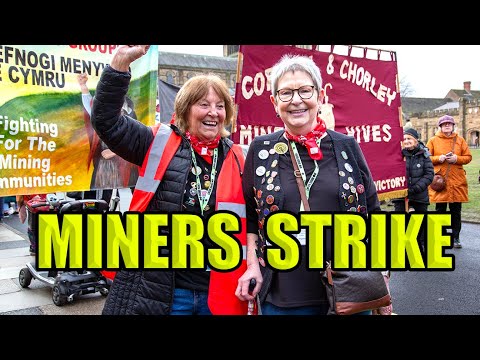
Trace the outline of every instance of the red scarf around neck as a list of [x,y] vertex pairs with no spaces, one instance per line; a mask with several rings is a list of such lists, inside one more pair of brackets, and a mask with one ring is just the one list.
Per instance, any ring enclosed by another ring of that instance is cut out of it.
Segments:
[[189,139],[193,149],[198,154],[203,158],[211,165],[213,160],[212,157],[213,153],[213,149],[217,148],[219,144],[220,138],[219,134],[214,140],[210,141],[201,141],[194,135],[193,135],[187,130],[185,134],[188,140]]
[[320,160],[324,157],[320,149],[317,145],[316,141],[319,137],[320,139],[326,131],[326,126],[325,122],[321,118],[317,117],[317,124],[314,129],[305,135],[298,135],[300,136],[290,134],[286,129],[285,133],[287,140],[294,141],[306,147],[310,156],[314,160]]

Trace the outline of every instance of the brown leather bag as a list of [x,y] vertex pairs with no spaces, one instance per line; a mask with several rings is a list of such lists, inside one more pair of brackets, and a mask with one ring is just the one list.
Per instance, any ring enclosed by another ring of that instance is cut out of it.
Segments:
[[344,271],[332,270],[330,262],[327,262],[326,270],[321,272],[321,279],[325,287],[329,304],[329,309],[326,315],[349,315],[368,310],[374,310],[392,305],[392,300],[388,286],[381,271]]
[[438,173],[436,174],[435,174],[432,182],[430,185],[431,188],[435,191],[439,192],[443,191],[446,187],[446,180],[444,176]]
[[[445,176],[444,176],[439,173],[435,173],[433,180],[430,186],[433,190],[439,192],[443,191],[446,187],[446,185],[447,179],[451,164],[449,163],[447,166],[447,168]],[[457,136],[456,135],[453,139],[452,152],[453,153],[456,141]]]

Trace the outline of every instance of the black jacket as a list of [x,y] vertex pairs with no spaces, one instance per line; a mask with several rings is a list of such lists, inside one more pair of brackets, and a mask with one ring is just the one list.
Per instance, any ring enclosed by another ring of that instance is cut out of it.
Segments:
[[[428,187],[433,180],[434,174],[434,169],[428,149],[423,144],[419,144],[412,152],[406,149],[402,150],[406,163],[406,174],[408,189],[408,199],[415,202],[429,204],[429,200]],[[395,202],[404,201],[404,198],[392,200]]]
[[[92,124],[99,136],[116,154],[133,163],[141,166],[154,137],[151,129],[140,122],[121,114],[121,110],[131,77],[130,73],[118,72],[108,66],[103,71],[97,87],[92,109]],[[140,314],[161,315],[170,313],[173,300],[173,292],[175,281],[175,272],[163,270],[147,271],[138,270],[132,271],[122,270],[117,273],[104,307],[103,314],[111,315]],[[175,212],[181,211],[187,178],[192,163],[190,146],[188,140],[184,138],[168,167],[156,192],[146,211]],[[222,138],[223,153],[225,157],[232,144],[231,140]],[[178,129],[172,125],[172,129],[180,135]],[[168,254],[162,251],[163,256]]]
[[[358,196],[351,196],[355,200],[350,201],[350,191],[342,187],[345,183],[340,174],[338,180],[338,190],[337,199],[340,208],[365,214],[381,210],[376,188],[369,168],[358,144],[354,138],[335,131],[327,130],[328,135],[332,140],[333,152],[336,159],[338,169],[350,169],[349,175],[356,187],[361,186],[362,191],[355,191]],[[248,221],[257,221],[262,224],[272,206],[277,206],[279,210],[282,210],[286,201],[279,175],[274,177],[269,190],[270,181],[263,181],[261,176],[253,175],[255,191],[259,194],[256,198],[256,212],[258,219],[249,217]],[[250,172],[251,165],[248,160],[253,161],[253,170],[263,166],[267,170],[278,172],[279,154],[274,152],[266,158],[258,155],[262,150],[267,151],[275,146],[283,137],[284,130],[281,130],[270,134],[255,137],[250,146],[245,166],[245,170]],[[267,266],[260,266],[263,278],[263,283],[259,294],[260,302],[264,302],[270,289],[274,269]],[[262,226],[258,231],[259,239],[257,243],[257,256],[262,257],[266,246],[264,230]],[[244,185],[244,194],[253,191]],[[267,200],[268,196],[274,194],[273,202]],[[252,205],[247,203],[247,208]]]

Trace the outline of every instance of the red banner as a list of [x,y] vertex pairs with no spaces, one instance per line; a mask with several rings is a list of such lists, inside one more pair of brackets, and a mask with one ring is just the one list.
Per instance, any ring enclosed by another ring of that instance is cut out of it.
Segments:
[[[330,128],[353,137],[357,140],[366,158],[372,173],[380,199],[400,197],[405,197],[407,188],[405,163],[401,151],[401,142],[403,138],[400,95],[397,85],[398,74],[395,53],[356,47],[364,56],[351,55],[352,46],[343,46],[347,55],[337,54],[333,45],[331,52],[305,49],[284,45],[241,45],[239,59],[241,72],[236,85],[235,101],[238,106],[237,118],[232,138],[234,142],[248,145],[255,136],[275,131],[284,127],[281,119],[277,118],[270,98],[271,92],[269,79],[272,66],[286,53],[310,56],[320,68],[325,96],[324,103],[321,108],[321,116]],[[366,58],[367,51],[373,51],[377,58]],[[389,60],[380,59],[380,52],[389,55]]]

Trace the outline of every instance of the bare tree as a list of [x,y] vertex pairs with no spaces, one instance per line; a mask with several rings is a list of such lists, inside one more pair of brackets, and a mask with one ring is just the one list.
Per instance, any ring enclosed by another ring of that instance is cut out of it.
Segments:
[[405,76],[400,79],[400,93],[401,97],[407,97],[414,94],[415,92],[415,91],[412,86],[408,81],[406,76]]

